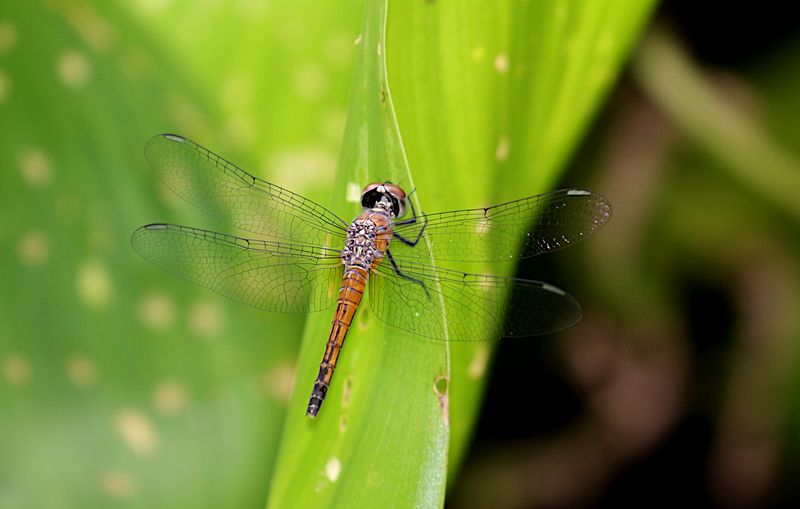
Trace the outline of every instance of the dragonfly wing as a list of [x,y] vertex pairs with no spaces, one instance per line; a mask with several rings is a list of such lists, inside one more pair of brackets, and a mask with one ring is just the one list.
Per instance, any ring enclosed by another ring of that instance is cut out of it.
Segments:
[[[173,192],[212,216],[244,230],[276,239],[319,245],[335,245],[343,239],[347,224],[335,214],[317,203],[280,187],[257,178],[240,168],[192,141],[176,135],[164,134],[152,137],[145,146],[145,154],[148,162],[161,179]],[[328,239],[331,235],[334,239],[332,244]]]
[[131,238],[132,246],[141,256],[168,272],[242,303],[266,310],[279,312],[316,311],[329,307],[335,302],[343,273],[339,251],[329,248],[249,239],[183,226],[168,224],[153,224],[136,229]]
[[369,305],[378,318],[388,324],[403,330],[432,339],[452,341],[479,341],[495,339],[504,336],[531,336],[551,333],[573,325],[580,319],[581,311],[578,302],[567,293],[549,284],[536,281],[466,273],[406,261],[397,263],[402,276],[390,265],[379,265],[370,276]]
[[[499,261],[529,257],[567,247],[602,227],[610,219],[611,207],[604,197],[591,191],[579,189],[566,189],[509,202],[492,207],[453,211],[419,216],[413,224],[398,222],[394,228],[395,233],[410,241],[420,238],[420,242],[431,244],[436,261]],[[426,249],[418,249],[396,241],[391,243],[392,249],[400,258],[423,260],[430,256]]]

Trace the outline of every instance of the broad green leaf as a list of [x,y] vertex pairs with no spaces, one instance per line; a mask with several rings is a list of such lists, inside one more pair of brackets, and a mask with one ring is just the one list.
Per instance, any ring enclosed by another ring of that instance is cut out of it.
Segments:
[[[426,212],[484,206],[551,190],[603,100],[655,5],[654,1],[545,0],[532,2],[522,0],[494,2],[404,2],[391,4],[388,37],[389,78],[410,165]],[[492,344],[472,344],[451,346],[451,447],[450,476],[455,473],[464,453],[485,382]],[[475,271],[509,275],[515,267],[501,264],[466,267]],[[587,182],[569,182],[572,186],[585,187]]]
[[[344,345],[332,383],[317,420],[307,419],[304,412],[330,327],[331,313],[311,318],[308,322],[301,352],[296,389],[291,403],[268,506],[277,508],[296,507],[387,507],[437,507],[443,503],[448,435],[447,389],[437,385],[437,380],[447,378],[449,370],[446,343],[425,341],[387,328],[370,315],[363,302]],[[346,217],[359,209],[360,187],[369,182],[386,180],[412,183],[395,117],[385,69],[385,39],[386,5],[385,1],[369,1],[365,12],[363,29],[357,40],[359,51],[354,73],[350,107],[338,174],[334,187],[336,211]]]
[[[600,2],[511,2],[487,3],[391,2],[368,1],[354,75],[346,130],[332,204],[341,215],[353,217],[358,211],[357,192],[368,181],[393,180],[416,192],[418,207],[429,212],[478,206],[546,191],[553,183],[612,81],[653,4],[649,2],[619,2],[609,6]],[[302,416],[330,326],[330,315],[309,319],[300,359],[298,379],[271,488],[269,507],[435,507],[441,505],[448,463],[456,466],[463,454],[481,392],[490,355],[490,344],[459,345],[430,342],[389,329],[371,316],[363,303],[341,355],[328,397],[316,422]],[[507,275],[514,267],[477,264],[462,268]],[[446,392],[437,392],[434,386],[439,378],[449,381]],[[448,320],[470,320],[464,316],[448,316]],[[384,42],[384,16],[388,16]]]

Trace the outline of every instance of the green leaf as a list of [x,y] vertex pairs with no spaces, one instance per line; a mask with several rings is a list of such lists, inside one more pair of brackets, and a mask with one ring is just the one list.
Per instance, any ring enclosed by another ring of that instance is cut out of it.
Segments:
[[[655,5],[654,1],[547,0],[531,2],[522,0],[494,2],[405,2],[391,5],[388,50],[390,81],[409,160],[421,200],[429,205],[428,212],[484,206],[547,191],[554,185],[598,109]],[[492,344],[471,344],[451,346],[451,438],[449,472],[453,476],[464,454],[480,400]],[[466,266],[477,272],[509,275],[515,268],[507,264]],[[579,187],[588,185],[584,182],[573,182]]]
[[[609,6],[601,2],[506,2],[492,3],[400,2],[388,5],[388,26],[384,35],[385,1],[368,1],[352,87],[347,126],[332,204],[342,216],[356,215],[358,190],[369,181],[392,180],[416,191],[417,207],[429,211],[474,207],[545,191],[555,180],[615,76],[653,3],[649,2],[620,2]],[[374,319],[363,303],[348,336],[326,401],[316,422],[302,416],[330,327],[330,316],[316,316],[309,319],[300,358],[298,379],[271,488],[269,507],[434,507],[442,505],[448,461],[457,467],[473,424],[490,355],[489,344],[439,344],[392,330]],[[508,275],[513,267],[478,264],[459,268]],[[448,320],[467,320],[471,317],[450,316]]]
[[[443,503],[448,434],[447,392],[436,393],[436,380],[449,377],[447,344],[427,341],[387,328],[370,315],[365,302],[361,307],[346,340],[330,390],[316,420],[305,418],[304,411],[323,351],[331,319],[330,314],[319,314],[308,321],[300,357],[298,384],[290,408],[269,500],[269,507],[333,507],[339,505],[358,507],[395,505],[399,507],[436,507]],[[346,217],[358,208],[361,187],[366,183],[376,181],[412,182],[395,118],[385,67],[385,32],[386,4],[382,1],[367,2],[363,30],[357,41],[359,48],[339,172],[334,186],[336,210]]]

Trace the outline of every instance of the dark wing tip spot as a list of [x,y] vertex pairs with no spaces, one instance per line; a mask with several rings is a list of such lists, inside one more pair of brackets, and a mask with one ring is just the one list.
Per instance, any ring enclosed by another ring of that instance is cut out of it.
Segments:
[[164,230],[168,229],[168,225],[163,223],[152,223],[154,224],[149,224],[142,227],[142,229],[151,230]]

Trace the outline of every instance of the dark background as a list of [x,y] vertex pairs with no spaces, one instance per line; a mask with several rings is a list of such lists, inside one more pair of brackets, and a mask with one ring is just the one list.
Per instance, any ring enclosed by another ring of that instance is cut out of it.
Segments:
[[[745,377],[768,378],[766,371],[778,369],[766,361],[746,368],[749,340],[742,331],[742,299],[740,295],[750,260],[741,260],[720,270],[694,263],[669,247],[657,255],[647,248],[631,256],[644,258],[651,269],[664,265],[670,320],[677,322],[679,334],[663,341],[679,345],[653,348],[641,345],[662,334],[626,313],[624,301],[603,293],[600,284],[587,293],[584,279],[609,267],[603,248],[585,247],[579,257],[559,255],[522,262],[519,277],[557,281],[578,296],[585,308],[584,322],[555,340],[551,336],[539,342],[503,341],[497,351],[494,369],[464,477],[456,483],[457,493],[466,495],[450,507],[501,507],[469,490],[470,483],[485,478],[509,495],[508,507],[797,507],[800,501],[796,452],[796,410],[768,411],[741,426],[727,421],[742,413],[763,411],[741,387],[741,370],[756,370]],[[786,99],[795,111],[797,98],[771,98],[770,79],[791,67],[794,76],[800,63],[800,25],[791,5],[784,2],[734,3],[674,1],[663,2],[650,27],[666,27],[708,76],[724,77],[719,89],[733,85],[745,89],[745,99],[768,111],[782,108]],[[673,123],[632,72],[633,63],[620,81],[562,182],[567,187],[594,178],[597,191],[610,193],[614,214],[609,230],[625,211],[614,199],[615,190],[601,187],[612,179],[596,175],[609,165],[616,138],[634,136],[660,146],[665,137],[669,146],[654,163],[666,189],[692,185],[682,164],[712,167],[720,163]],[[627,451],[616,436],[637,431],[616,428],[603,417],[603,407],[626,404],[633,406],[676,405],[655,418],[657,429]],[[768,208],[768,222],[785,225],[796,236],[784,239],[788,257],[797,261],[797,222],[750,192],[746,185],[728,182],[723,184],[730,199]],[[729,214],[732,236],[718,240],[717,250],[737,250],[736,236],[747,236],[748,223],[723,206],[698,203],[704,214]],[[647,381],[648,359],[674,349],[681,350],[676,366],[667,370],[672,382]],[[601,359],[587,378],[581,379],[568,355],[584,347]],[[658,213],[670,214],[670,206],[653,205],[652,210],[639,211],[651,235],[665,234]],[[790,372],[785,381],[767,389],[778,403],[797,408]],[[603,394],[614,383],[642,385],[642,394],[633,389]],[[645,375],[626,377],[622,363],[639,364]],[[785,338],[763,340],[798,342],[797,329]],[[797,122],[787,134],[797,144]],[[775,296],[754,295],[755,301],[770,302]],[[531,487],[515,491],[511,479]],[[664,190],[650,197],[655,201],[664,200]],[[660,245],[668,245],[672,239],[662,237]],[[631,244],[617,249],[642,249]],[[740,100],[733,89],[732,102]]]

